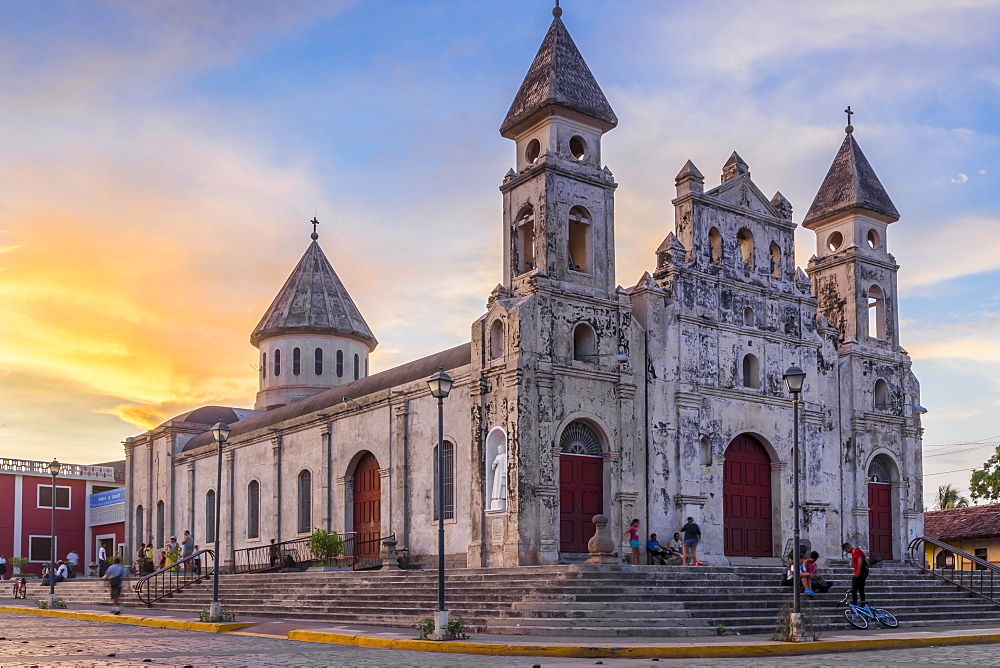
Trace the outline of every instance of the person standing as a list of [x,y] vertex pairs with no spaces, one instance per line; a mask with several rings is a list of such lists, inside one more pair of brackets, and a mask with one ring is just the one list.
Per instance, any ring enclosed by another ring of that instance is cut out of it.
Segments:
[[101,543],[98,555],[99,577],[103,577],[108,567],[107,556],[106,549],[103,543]]
[[121,594],[123,582],[126,575],[126,570],[121,564],[121,559],[115,556],[111,565],[101,577],[109,581],[110,591],[110,596],[112,603],[111,613],[118,616],[121,612]]
[[701,531],[699,525],[695,523],[693,517],[688,517],[686,523],[681,529],[684,544],[683,549],[683,565],[696,565],[699,563],[697,559],[697,547],[701,537]]
[[146,543],[145,554],[145,566],[147,570],[147,574],[151,574],[155,571],[154,562],[153,560],[154,554],[152,538],[148,541],[150,542]]
[[[189,530],[185,530],[181,542],[182,554],[182,558],[186,559],[192,555],[194,550],[193,538],[191,535]],[[189,561],[184,564],[184,571],[190,573],[192,569],[192,565]]]
[[631,561],[632,565],[640,565],[640,543],[638,534],[639,524],[640,524],[638,519],[634,519],[631,523],[629,527],[622,535],[623,540],[627,534],[628,536],[629,547],[631,548]]
[[7,563],[2,553],[0,553],[0,581],[4,580],[6,575],[7,569]]
[[66,561],[69,566],[70,577],[76,577],[76,575],[79,571],[78,564],[79,560],[79,556],[75,549],[71,549],[69,553],[66,556]]
[[865,553],[859,548],[852,546],[850,542],[844,542],[842,545],[842,552],[851,554],[852,570],[852,575],[851,588],[839,603],[846,603],[849,594],[852,598],[853,605],[858,605],[860,595],[860,605],[863,606],[867,605],[865,593],[865,587],[869,572],[869,566]]

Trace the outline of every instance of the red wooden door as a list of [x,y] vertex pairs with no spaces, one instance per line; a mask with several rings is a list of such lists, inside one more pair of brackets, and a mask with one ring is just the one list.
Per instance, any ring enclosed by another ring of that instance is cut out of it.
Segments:
[[878,554],[885,560],[893,560],[891,496],[891,484],[870,482],[868,486],[869,506],[869,555]]
[[381,501],[379,463],[373,454],[367,452],[357,464],[354,475],[353,523],[356,534],[356,544],[355,555],[359,558],[377,558],[380,551],[379,541],[381,528],[381,516],[380,511]]
[[599,457],[561,453],[560,458],[560,551],[579,553],[588,551],[587,544],[596,531],[592,520],[595,515],[603,513],[603,459]]
[[724,554],[728,556],[773,556],[771,503],[771,464],[769,456],[764,448],[757,440],[747,436],[739,436],[729,444],[725,454],[723,489]]

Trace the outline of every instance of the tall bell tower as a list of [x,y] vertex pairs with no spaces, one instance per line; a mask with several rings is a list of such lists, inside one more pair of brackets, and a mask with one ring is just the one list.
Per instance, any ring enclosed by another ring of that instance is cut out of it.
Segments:
[[504,199],[504,262],[503,285],[515,294],[529,293],[539,277],[561,282],[561,288],[576,292],[605,295],[614,291],[613,193],[617,186],[609,170],[601,166],[601,136],[617,125],[617,118],[560,18],[562,11],[558,6],[553,9],[553,21],[500,128],[501,135],[515,141],[516,167],[508,172],[501,187]]

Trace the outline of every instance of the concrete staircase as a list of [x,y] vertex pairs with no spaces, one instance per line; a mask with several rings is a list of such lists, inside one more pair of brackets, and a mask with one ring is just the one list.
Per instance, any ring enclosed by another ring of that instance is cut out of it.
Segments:
[[[447,604],[453,615],[460,612],[471,631],[519,635],[604,636],[694,636],[715,634],[720,624],[729,633],[769,633],[774,629],[779,609],[791,600],[791,588],[780,586],[780,567],[756,565],[721,567],[606,566],[568,565],[491,569],[455,569],[446,573]],[[436,573],[432,571],[372,571],[364,572],[317,572],[222,576],[219,597],[239,614],[323,621],[333,624],[356,624],[407,627],[436,610]],[[891,610],[904,626],[1000,622],[1000,607],[905,565],[887,563],[873,570],[867,586],[868,601]],[[818,595],[811,602],[821,628],[844,628],[846,623],[837,604],[851,582],[848,567],[839,566],[822,570],[835,585],[831,593]],[[206,580],[156,603],[154,607],[195,612],[206,609],[211,598],[211,580]],[[108,603],[106,583],[79,579],[57,585],[57,593],[72,603]],[[36,583],[29,586],[29,597],[44,597],[47,590]],[[126,606],[142,605],[128,589]]]

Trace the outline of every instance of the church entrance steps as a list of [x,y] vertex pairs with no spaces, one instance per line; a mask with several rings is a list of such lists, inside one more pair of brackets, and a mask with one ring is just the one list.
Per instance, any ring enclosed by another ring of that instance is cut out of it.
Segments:
[[[769,633],[775,625],[779,608],[791,602],[791,588],[780,586],[781,569],[773,566],[701,567],[649,567],[574,565],[493,569],[456,569],[446,573],[448,610],[462,615],[471,631],[517,635],[618,636],[683,636],[714,635],[720,623],[730,632]],[[220,598],[238,614],[382,626],[410,627],[436,609],[437,573],[423,570],[361,573],[346,572],[228,575],[220,578]],[[1000,608],[904,565],[889,564],[872,570],[867,589],[869,601],[892,610],[904,626],[1000,621]],[[834,590],[813,600],[804,597],[804,607],[811,604],[822,628],[843,629],[842,609],[835,605],[851,582],[848,567],[837,564],[822,571],[835,585]],[[211,581],[202,582],[159,602],[154,607],[194,613],[207,608],[212,596]],[[57,593],[72,603],[108,603],[107,583],[95,580],[75,580],[57,585]],[[28,591],[32,597],[43,598],[48,589],[35,583]],[[130,590],[126,591],[126,606],[139,605]]]

